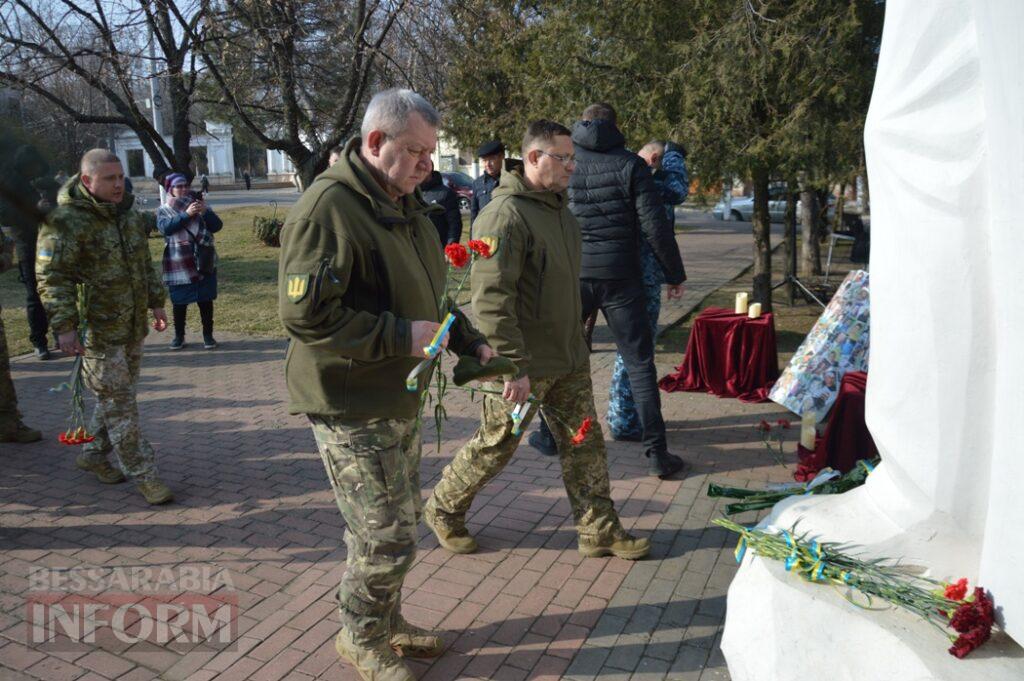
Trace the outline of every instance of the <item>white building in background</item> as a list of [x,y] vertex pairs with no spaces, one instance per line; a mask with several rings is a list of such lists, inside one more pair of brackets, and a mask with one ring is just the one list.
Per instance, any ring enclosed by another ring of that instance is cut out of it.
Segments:
[[[235,181],[235,164],[233,146],[233,129],[230,124],[211,121],[205,121],[206,134],[194,134],[191,139],[191,146],[194,150],[199,149],[205,150],[207,174],[212,183],[230,183]],[[144,180],[152,177],[153,164],[136,134],[129,129],[124,129],[114,137],[114,152],[119,157],[129,176],[134,180]],[[171,136],[163,137],[169,146],[173,144]]]
[[267,178],[268,182],[293,182],[293,177],[296,171],[294,165],[288,157],[283,151],[267,149],[266,154]]

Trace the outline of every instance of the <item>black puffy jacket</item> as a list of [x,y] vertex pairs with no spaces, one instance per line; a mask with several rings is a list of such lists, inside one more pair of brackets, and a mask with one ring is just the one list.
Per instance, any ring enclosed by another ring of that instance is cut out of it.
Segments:
[[667,219],[660,193],[644,160],[636,154],[625,149],[623,136],[614,123],[602,120],[576,122],[572,135],[577,163],[568,188],[571,209],[581,226],[583,245],[581,279],[627,279],[641,277],[640,239],[646,239],[664,272],[666,283],[681,284],[686,277],[671,221]]
[[444,184],[442,174],[437,171],[432,171],[428,178],[419,185],[424,201],[429,204],[435,204],[441,207],[443,211],[432,211],[427,215],[436,228],[442,245],[446,245],[459,242],[461,238],[462,223],[457,196],[453,190]]

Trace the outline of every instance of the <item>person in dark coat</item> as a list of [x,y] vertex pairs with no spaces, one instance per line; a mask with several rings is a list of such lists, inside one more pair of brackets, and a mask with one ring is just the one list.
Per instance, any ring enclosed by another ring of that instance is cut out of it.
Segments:
[[685,467],[682,459],[668,452],[654,360],[654,345],[641,272],[641,242],[646,240],[664,274],[669,298],[681,297],[686,276],[671,222],[667,217],[662,197],[645,160],[625,148],[625,138],[616,126],[616,113],[610,105],[599,103],[587,107],[573,129],[576,168],[568,189],[571,210],[581,225],[582,240],[581,293],[584,317],[600,309],[604,315],[625,365],[642,428],[642,442],[650,474],[665,479]]
[[[5,190],[16,201],[0,199],[0,223],[11,228],[16,248],[20,281],[24,285],[26,294],[26,311],[29,328],[29,336],[36,358],[46,361],[52,357],[48,347],[48,319],[36,289],[35,262],[36,243],[41,219],[55,206],[57,185],[50,177],[49,163],[33,145],[22,145],[15,152],[8,163],[3,162],[2,180]],[[19,208],[15,203],[20,202],[25,205]]]
[[505,148],[501,140],[492,140],[480,146],[477,150],[477,155],[481,160],[484,172],[473,182],[472,188],[473,194],[470,204],[470,227],[479,213],[490,201],[492,192],[499,184],[503,162],[505,157]]
[[206,270],[196,257],[200,248],[213,249],[214,234],[223,227],[222,221],[207,205],[204,199],[190,191],[187,177],[178,173],[172,173],[165,178],[167,193],[166,203],[157,210],[157,226],[166,241],[162,264],[163,280],[167,286],[173,306],[174,337],[170,346],[174,350],[184,348],[187,306],[194,303],[199,307],[205,349],[213,349],[218,345],[213,335],[213,302],[217,296],[216,254],[213,250],[212,269]]
[[440,206],[444,211],[432,211],[427,214],[437,230],[442,246],[459,242],[461,238],[462,226],[461,214],[456,193],[444,183],[441,173],[433,169],[430,174],[419,186],[424,200],[428,204],[434,204]]

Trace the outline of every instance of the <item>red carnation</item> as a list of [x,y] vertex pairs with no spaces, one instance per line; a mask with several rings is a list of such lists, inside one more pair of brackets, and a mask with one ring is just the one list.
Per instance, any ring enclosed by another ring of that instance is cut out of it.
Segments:
[[966,595],[968,587],[968,582],[967,578],[962,578],[954,583],[946,585],[944,594],[945,598],[955,601],[962,601]]
[[592,420],[590,417],[586,417],[572,438],[571,443],[575,446],[582,444],[586,436],[589,432],[592,426]]
[[463,268],[469,261],[469,253],[465,247],[460,244],[454,243],[446,246],[444,250],[446,258],[451,265],[456,268]]
[[966,601],[961,604],[954,613],[949,625],[960,634],[948,652],[961,659],[989,639],[994,621],[994,608],[993,603],[982,587],[975,587],[972,601]]
[[771,431],[772,427],[766,420],[762,419],[758,425],[758,429],[762,432],[766,433]]
[[480,240],[469,240],[468,245],[469,249],[476,253],[483,258],[490,258],[492,254],[491,251],[490,246],[487,242]]
[[786,429],[790,428],[791,424],[790,420],[784,419],[780,419],[776,422],[781,428]]

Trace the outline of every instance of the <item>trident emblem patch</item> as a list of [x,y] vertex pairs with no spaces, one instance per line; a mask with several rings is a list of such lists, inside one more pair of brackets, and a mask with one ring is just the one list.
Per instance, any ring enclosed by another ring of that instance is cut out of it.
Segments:
[[289,300],[296,303],[302,300],[309,290],[309,282],[311,275],[307,273],[305,274],[287,274],[287,295]]

